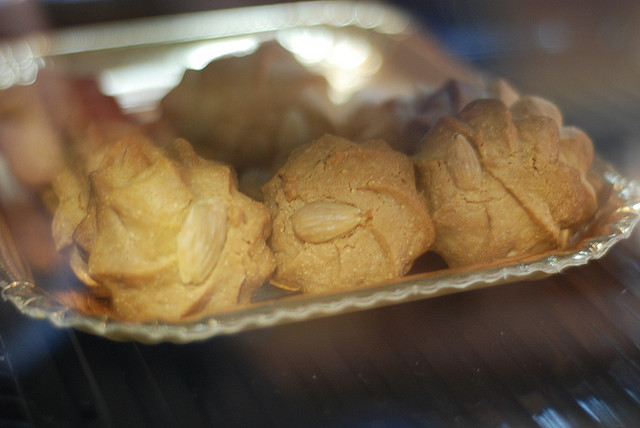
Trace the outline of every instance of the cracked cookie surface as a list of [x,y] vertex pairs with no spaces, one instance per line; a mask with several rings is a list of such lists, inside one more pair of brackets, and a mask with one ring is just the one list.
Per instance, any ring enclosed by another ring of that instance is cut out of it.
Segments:
[[424,199],[416,189],[412,162],[407,156],[392,150],[382,140],[359,144],[331,135],[327,135],[298,149],[280,170],[263,188],[265,202],[272,216],[273,232],[270,242],[277,261],[275,280],[291,286],[301,287],[303,292],[316,293],[356,287],[399,277],[407,272],[415,258],[426,252],[433,240],[433,228]]
[[583,132],[570,127],[564,127],[558,110],[539,99],[521,97],[508,108],[502,101],[488,99],[471,102],[455,117],[444,117],[425,136],[415,157],[419,187],[426,197],[437,234],[433,248],[451,267],[492,261],[498,258],[534,254],[563,247],[571,229],[586,221],[597,209],[595,193],[585,177],[593,159],[593,144]]
[[143,137],[133,135],[117,141],[81,164],[70,164],[56,179],[53,186],[59,201],[54,217],[53,230],[59,249],[69,248],[72,268],[81,281],[111,300],[115,317],[131,321],[183,321],[236,307],[249,302],[254,291],[265,282],[275,268],[273,257],[265,242],[270,230],[269,215],[264,206],[237,191],[234,173],[228,166],[205,160],[197,155],[186,140],[178,140],[162,150]]

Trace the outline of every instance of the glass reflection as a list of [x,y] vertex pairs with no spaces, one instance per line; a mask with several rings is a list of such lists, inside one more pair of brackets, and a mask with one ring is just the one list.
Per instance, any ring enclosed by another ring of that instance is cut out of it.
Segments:
[[343,34],[339,36],[333,32],[320,28],[304,28],[283,32],[278,36],[278,40],[285,48],[289,50],[304,64],[318,69],[323,72],[329,83],[331,88],[330,96],[335,103],[344,103],[357,91],[362,88],[369,78],[377,72],[382,63],[380,54],[374,49],[370,42],[362,38]]

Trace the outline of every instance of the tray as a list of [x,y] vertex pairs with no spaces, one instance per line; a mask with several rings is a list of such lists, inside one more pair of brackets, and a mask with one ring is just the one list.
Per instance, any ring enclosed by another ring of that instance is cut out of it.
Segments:
[[[221,55],[250,52],[265,41],[276,40],[303,58],[310,40],[329,46],[351,49],[350,58],[368,58],[367,67],[309,57],[303,63],[327,75],[338,97],[345,99],[364,89],[369,96],[382,97],[405,94],[414,89],[417,83],[435,88],[451,78],[473,82],[482,80],[481,74],[448,57],[425,31],[415,26],[407,16],[385,5],[341,2],[308,2],[225,10],[75,28],[52,34],[42,34],[0,45],[0,88],[33,82],[42,66],[95,77],[105,93],[114,97],[125,111],[142,118],[152,113],[159,99],[178,83],[185,69],[200,68]],[[442,269],[426,273],[414,273],[395,281],[352,291],[313,297],[286,292],[266,283],[256,294],[253,304],[191,323],[126,323],[104,316],[89,315],[62,303],[49,292],[48,283],[55,277],[35,279],[17,251],[12,233],[4,222],[0,222],[0,285],[3,298],[11,302],[25,315],[48,320],[58,327],[73,328],[115,340],[134,340],[145,343],[171,342],[184,343],[241,331],[405,302],[527,279],[537,279],[601,257],[620,240],[628,237],[640,219],[640,185],[619,175],[612,166],[596,159],[592,173],[601,179],[600,208],[594,220],[577,235],[569,249],[523,259],[500,260],[493,265],[460,269]]]

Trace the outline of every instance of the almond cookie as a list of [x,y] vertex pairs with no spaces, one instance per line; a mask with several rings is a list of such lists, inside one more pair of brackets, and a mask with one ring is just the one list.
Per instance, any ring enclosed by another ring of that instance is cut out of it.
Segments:
[[573,128],[561,126],[562,119],[557,108],[544,100],[521,96],[508,107],[499,100],[477,100],[466,106],[456,118],[443,117],[423,140],[414,159],[416,166],[419,187],[426,197],[436,232],[433,250],[441,255],[451,267],[492,261],[504,257],[529,255],[564,247],[569,231],[593,215],[597,207],[595,195],[586,178],[593,156],[592,141],[583,133]]
[[296,150],[274,177],[263,187],[264,199],[272,217],[273,233],[270,242],[276,258],[277,266],[275,281],[291,287],[297,286],[307,293],[318,293],[361,286],[399,277],[408,271],[415,259],[428,250],[435,236],[424,198],[416,189],[413,165],[408,157],[391,149],[382,140],[359,144],[331,135],[327,135]]
[[267,208],[237,191],[235,177],[229,166],[205,160],[197,156],[185,140],[177,140],[164,150],[158,148],[140,136],[130,136],[114,143],[83,165],[70,165],[55,179],[54,190],[60,201],[54,217],[54,236],[60,249],[70,246],[71,264],[78,277],[89,286],[97,287],[110,298],[117,318],[135,321],[161,320],[175,322],[191,319],[249,302],[253,293],[270,275],[275,267],[274,259],[265,242],[271,228]]

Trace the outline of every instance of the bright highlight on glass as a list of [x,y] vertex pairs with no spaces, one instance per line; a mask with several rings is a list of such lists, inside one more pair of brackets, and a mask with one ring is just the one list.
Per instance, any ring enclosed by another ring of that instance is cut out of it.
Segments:
[[186,67],[190,69],[200,70],[213,60],[217,58],[232,54],[239,55],[245,55],[250,53],[256,49],[259,45],[259,41],[255,38],[251,37],[237,39],[207,42],[198,46],[194,46],[193,49],[186,53]]
[[300,62],[312,68],[319,68],[327,78],[331,91],[330,96],[334,102],[339,103],[347,101],[358,89],[362,88],[369,78],[378,71],[381,65],[381,57],[367,40],[351,35],[338,35],[328,30],[321,28],[303,28],[282,32],[278,37],[278,41],[298,58]]

